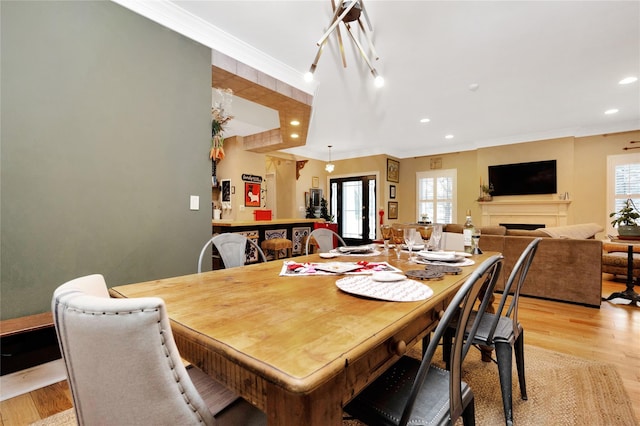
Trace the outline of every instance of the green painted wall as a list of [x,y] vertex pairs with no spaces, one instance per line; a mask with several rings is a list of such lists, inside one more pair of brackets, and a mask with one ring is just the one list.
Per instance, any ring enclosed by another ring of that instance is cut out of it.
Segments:
[[[1,23],[1,177],[0,235],[1,319],[48,311],[53,290],[68,279],[92,273],[103,273],[110,286],[196,272],[198,253],[210,233],[210,164],[208,160],[211,99],[209,49],[108,1],[74,2],[48,1],[24,2],[2,1],[0,5]],[[193,212],[189,209],[189,195],[200,195],[201,209]]]

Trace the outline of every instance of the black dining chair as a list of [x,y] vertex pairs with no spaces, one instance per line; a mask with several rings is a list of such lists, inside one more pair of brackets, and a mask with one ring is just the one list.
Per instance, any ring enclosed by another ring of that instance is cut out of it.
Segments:
[[[478,350],[482,347],[495,349],[497,359],[493,361],[497,364],[506,422],[507,426],[513,424],[512,400],[512,364],[513,352],[515,352],[516,363],[522,400],[527,400],[526,386],[524,366],[524,330],[518,319],[519,297],[529,269],[542,238],[536,238],[524,249],[511,272],[506,284],[500,301],[495,313],[485,313],[486,306],[491,294],[486,292],[479,310],[471,313],[472,318],[480,312],[482,316],[478,327],[475,332],[466,326],[464,338],[471,342]],[[443,357],[449,369],[448,359],[446,354],[450,349],[455,335],[459,334],[459,324],[454,323],[445,333],[443,339]],[[513,289],[513,295],[507,311],[503,314],[506,304]],[[471,335],[474,339],[468,339]]]
[[[495,255],[483,262],[469,277],[454,296],[435,330],[421,361],[408,356],[403,356],[390,368],[352,400],[344,409],[348,414],[371,426],[376,425],[408,425],[453,424],[461,415],[465,425],[475,425],[475,414],[474,397],[472,390],[461,378],[461,369],[462,361],[470,346],[470,341],[464,342],[461,331],[454,342],[451,357],[452,368],[448,371],[430,365],[440,339],[452,320],[458,319],[459,323],[467,325],[475,301],[487,275],[497,279],[502,263],[502,256]],[[472,324],[470,329],[475,332],[478,324]],[[476,315],[477,323],[482,316]]]

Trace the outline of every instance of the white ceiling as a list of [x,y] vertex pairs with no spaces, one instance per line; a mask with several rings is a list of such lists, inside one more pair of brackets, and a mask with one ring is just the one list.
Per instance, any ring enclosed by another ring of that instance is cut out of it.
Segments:
[[[374,88],[372,76],[343,30],[347,68],[342,66],[335,34],[331,36],[317,67],[315,84],[304,83],[302,76],[309,68],[317,50],[316,43],[328,26],[332,15],[331,0],[267,1],[186,1],[134,2],[130,0],[113,0],[183,34],[314,95],[313,112],[306,146],[287,150],[295,155],[326,160],[331,144],[333,160],[379,154],[404,158],[558,137],[590,135],[640,129],[640,81],[622,87],[617,82],[627,76],[640,77],[640,1],[429,1],[363,0],[374,29],[372,37],[380,59],[373,64],[386,81],[384,88]],[[604,115],[604,110],[619,108],[618,114]],[[425,116],[432,120],[425,125],[418,122]],[[480,85],[476,91],[468,89],[473,83]],[[445,139],[446,134],[454,134],[454,139]]]

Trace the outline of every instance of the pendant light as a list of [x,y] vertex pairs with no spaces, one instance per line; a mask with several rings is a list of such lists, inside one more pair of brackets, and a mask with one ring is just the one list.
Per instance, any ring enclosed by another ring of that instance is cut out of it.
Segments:
[[[371,61],[380,59],[376,51],[369,33],[373,31],[372,26],[362,0],[339,0],[337,7],[335,0],[331,0],[333,12],[333,17],[329,27],[316,44],[318,48],[315,58],[309,70],[303,78],[307,81],[312,81],[314,73],[316,69],[321,55],[330,35],[335,31],[339,46],[339,50],[341,54],[343,65],[346,69],[346,65],[345,49],[343,44],[341,32],[339,23],[342,23],[347,35],[351,39],[360,55],[365,62],[374,78],[374,84],[377,88],[384,86],[384,79],[378,73]],[[362,37],[366,40],[371,56],[365,52],[364,48],[360,41]],[[355,34],[351,26],[360,28],[360,34]],[[361,19],[361,15],[366,21],[366,28]]]
[[329,162],[325,165],[325,169],[328,173],[332,173],[333,172],[335,167],[333,163],[331,161],[331,151],[332,145],[330,145],[328,146],[329,150]]

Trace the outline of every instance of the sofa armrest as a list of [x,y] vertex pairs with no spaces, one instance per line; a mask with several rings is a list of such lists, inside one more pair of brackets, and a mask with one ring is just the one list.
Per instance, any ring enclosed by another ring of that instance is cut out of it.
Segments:
[[[600,306],[602,294],[602,244],[601,240],[585,239],[580,240],[572,239],[565,239],[543,238],[539,245],[535,256],[522,289],[522,294],[594,306]],[[505,245],[503,253],[505,258],[503,272],[507,277],[521,253],[534,238],[512,236],[505,238]]]

